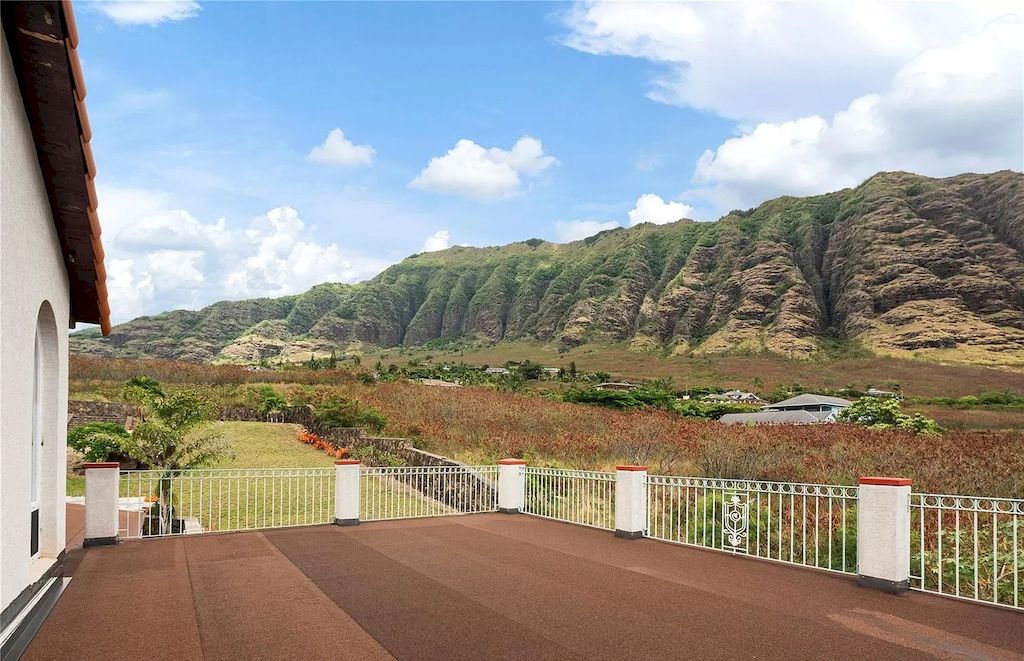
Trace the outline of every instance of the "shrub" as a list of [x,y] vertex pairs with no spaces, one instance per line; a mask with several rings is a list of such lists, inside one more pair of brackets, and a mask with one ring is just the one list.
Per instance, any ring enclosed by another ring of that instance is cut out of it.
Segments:
[[364,407],[356,400],[346,399],[338,397],[330,397],[316,408],[316,418],[319,423],[328,427],[360,427],[380,433],[385,428],[387,421],[384,415],[378,410],[371,407]]
[[259,400],[258,407],[259,411],[263,413],[278,413],[284,410],[288,405],[287,401],[280,395],[276,391],[273,386],[267,385],[262,385],[257,388],[256,392]]
[[89,462],[107,461],[111,458],[123,453],[124,443],[130,436],[127,430],[121,424],[106,422],[94,422],[78,426],[69,431],[67,436],[68,446],[82,455],[84,461]]
[[629,391],[604,390],[592,389],[578,389],[574,388],[567,391],[562,397],[563,401],[579,404],[588,404],[620,410],[627,410],[640,408],[645,405]]
[[942,430],[935,421],[924,417],[919,413],[912,416],[902,413],[900,400],[893,398],[883,398],[865,397],[858,400],[841,412],[837,418],[841,421],[850,422],[877,429],[903,429],[912,431],[916,433],[938,433]]

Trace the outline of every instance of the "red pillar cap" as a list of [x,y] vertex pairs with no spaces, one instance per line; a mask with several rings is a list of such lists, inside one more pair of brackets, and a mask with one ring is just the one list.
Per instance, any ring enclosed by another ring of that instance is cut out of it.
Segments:
[[649,467],[641,465],[619,465],[615,467],[617,471],[647,471]]
[[864,485],[900,486],[910,486],[913,481],[909,478],[885,477],[860,477],[857,484]]
[[524,465],[527,463],[525,460],[512,458],[497,460],[497,465]]
[[109,468],[119,468],[120,466],[119,462],[87,462],[82,464],[84,469]]
[[341,459],[334,461],[335,465],[357,465],[361,464],[361,460],[349,459]]

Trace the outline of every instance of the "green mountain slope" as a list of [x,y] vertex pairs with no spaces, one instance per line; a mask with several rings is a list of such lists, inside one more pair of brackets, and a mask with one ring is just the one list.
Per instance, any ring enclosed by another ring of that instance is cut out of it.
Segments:
[[823,341],[855,342],[881,353],[1010,366],[1024,365],[1024,174],[1006,171],[932,179],[902,172],[880,173],[857,187],[815,197],[782,197],[707,224],[689,221],[612,230],[567,245],[535,240],[488,248],[457,247],[413,256],[357,285],[322,284],[298,296],[218,303],[198,311],[174,311],[119,324],[105,340],[93,331],[72,334],[72,350],[90,354],[212,360],[249,360],[347,348],[352,342],[388,347],[459,336],[494,342],[530,338],[569,347],[591,342],[624,342],[638,351],[717,353],[749,349],[805,358],[818,351]]

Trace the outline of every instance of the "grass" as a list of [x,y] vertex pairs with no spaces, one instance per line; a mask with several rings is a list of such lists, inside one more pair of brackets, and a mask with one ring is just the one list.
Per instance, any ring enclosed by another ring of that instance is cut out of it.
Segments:
[[67,491],[66,496],[84,496],[85,490],[85,480],[84,476],[70,475],[66,478]]
[[250,422],[217,422],[215,427],[223,433],[231,445],[235,457],[222,460],[211,468],[257,468],[330,467],[334,465],[334,458],[298,440],[298,426],[289,424]]
[[[333,466],[334,458],[298,440],[298,427],[294,425],[256,422],[217,422],[216,426],[226,437],[232,448],[234,456],[223,460],[210,468],[328,468]],[[67,476],[67,496],[84,496],[84,476]]]
[[630,351],[622,344],[602,345],[586,344],[561,354],[554,345],[531,341],[518,341],[465,350],[443,350],[424,348],[397,348],[370,352],[363,355],[362,366],[368,367],[377,361],[406,365],[412,360],[422,361],[430,354],[434,363],[463,361],[477,365],[501,365],[510,360],[520,361],[526,359],[553,367],[567,367],[574,361],[580,371],[606,371],[627,379],[673,378],[678,388],[712,386],[769,391],[780,385],[799,383],[808,388],[841,388],[851,384],[864,389],[868,384],[879,386],[894,382],[901,385],[906,396],[920,397],[977,395],[987,390],[1024,391],[1024,374],[1019,370],[1009,370],[961,364],[957,365],[882,356],[802,360],[767,354],[707,356],[681,355],[668,356]]
[[[298,525],[330,522],[334,512],[334,491],[330,473],[297,471],[295,475],[270,478],[210,477],[169,480],[170,499],[179,515],[196,518],[206,530],[254,529],[268,525]],[[209,468],[226,469],[272,468],[283,469],[332,469],[335,458],[298,441],[298,426],[289,424],[232,421],[214,423],[230,442],[234,455]],[[362,481],[363,517],[388,518],[398,513],[417,512],[436,514],[448,512],[450,508],[421,494],[409,485],[386,477],[371,477]],[[159,481],[147,477],[122,481],[122,496],[152,496],[159,492]],[[84,476],[67,476],[68,496],[84,496]]]

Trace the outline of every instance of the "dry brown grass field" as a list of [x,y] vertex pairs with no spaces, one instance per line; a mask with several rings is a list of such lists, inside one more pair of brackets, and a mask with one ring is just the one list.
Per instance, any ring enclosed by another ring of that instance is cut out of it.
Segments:
[[620,345],[604,346],[584,345],[561,354],[553,345],[524,341],[504,343],[471,351],[415,350],[386,350],[367,354],[363,359],[364,365],[377,361],[402,365],[431,356],[434,362],[461,361],[476,365],[500,365],[508,361],[529,359],[549,366],[566,367],[574,361],[580,371],[604,371],[629,379],[673,378],[678,387],[719,386],[730,388],[769,390],[780,384],[787,385],[799,383],[808,388],[841,388],[851,384],[859,388],[899,383],[907,396],[922,397],[975,395],[992,390],[1008,390],[1024,392],[1024,372],[963,365],[946,365],[932,362],[903,360],[886,357],[845,358],[833,360],[793,360],[771,355],[743,356],[658,356],[633,352]]
[[[916,435],[906,432],[871,430],[850,425],[730,427],[655,410],[625,412],[553,401],[536,394],[502,393],[484,387],[436,388],[409,382],[365,384],[343,372],[245,372],[260,376],[259,381],[299,379],[274,386],[291,403],[315,404],[337,394],[379,409],[387,418],[386,435],[408,436],[418,447],[471,462],[489,462],[505,456],[520,456],[535,464],[582,468],[609,469],[619,462],[646,462],[654,472],[740,478],[852,484],[858,476],[878,474],[912,477],[916,489],[935,492],[1014,497],[1024,497],[1024,429],[952,429],[941,435]],[[72,366],[72,396],[116,399],[120,382],[135,374],[178,376],[164,381],[201,385],[219,404],[246,401],[253,388],[245,382],[228,382],[222,369],[185,365],[175,371],[173,364],[121,361],[116,369],[74,359]]]

